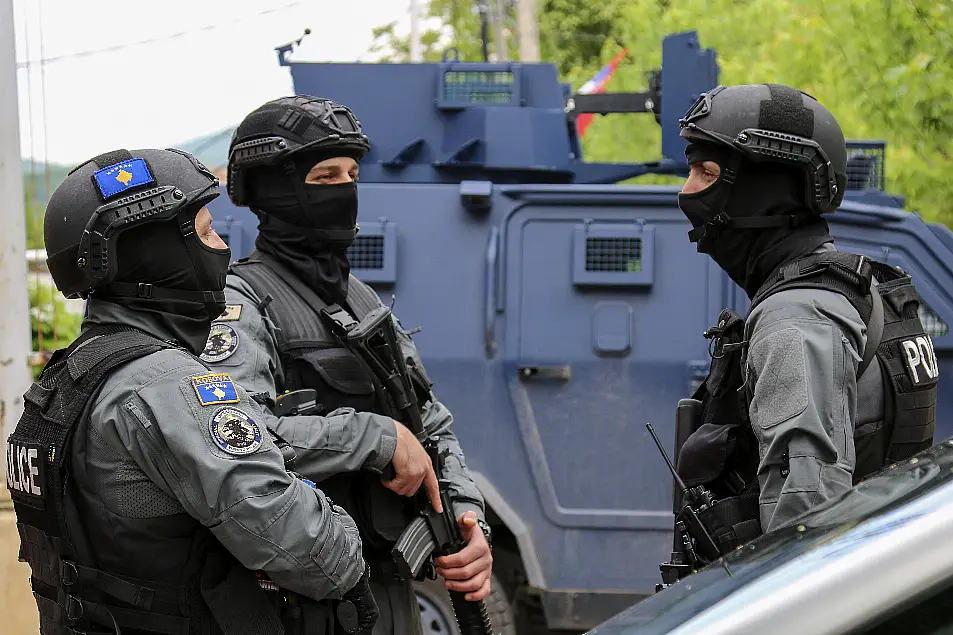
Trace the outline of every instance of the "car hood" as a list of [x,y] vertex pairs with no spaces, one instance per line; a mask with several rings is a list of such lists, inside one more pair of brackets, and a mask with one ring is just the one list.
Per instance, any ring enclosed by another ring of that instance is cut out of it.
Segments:
[[[624,611],[591,631],[592,635],[659,635],[667,633],[740,591],[758,585],[779,583],[776,576],[766,579],[766,575],[799,558],[808,559],[810,553],[823,551],[824,559],[836,558],[855,550],[871,538],[910,523],[943,503],[953,504],[953,440],[948,440],[904,462],[887,467],[842,495],[824,504],[792,524],[761,537],[694,574]],[[927,505],[919,504],[925,496],[931,499]]]

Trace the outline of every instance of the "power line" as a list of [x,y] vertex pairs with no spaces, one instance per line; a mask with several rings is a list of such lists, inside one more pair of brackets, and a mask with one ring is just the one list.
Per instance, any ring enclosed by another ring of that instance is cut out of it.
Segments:
[[190,29],[167,35],[108,47],[44,58],[37,60],[29,60],[17,63],[17,68],[27,68],[32,64],[38,64],[45,65],[64,60],[91,56],[137,46],[164,41],[196,33],[214,30],[228,25],[264,15],[286,10],[301,4],[300,0],[282,6],[262,11],[223,22],[206,25],[195,29]]

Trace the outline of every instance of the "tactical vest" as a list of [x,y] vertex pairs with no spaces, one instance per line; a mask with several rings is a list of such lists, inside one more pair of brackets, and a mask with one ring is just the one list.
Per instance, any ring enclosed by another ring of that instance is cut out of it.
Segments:
[[[72,465],[75,443],[89,434],[89,406],[109,374],[120,365],[173,346],[135,329],[119,327],[95,327],[84,332],[69,348],[57,351],[25,395],[24,412],[8,442],[8,484],[13,502],[21,541],[20,558],[31,566],[31,582],[38,607],[41,635],[89,635],[121,632],[127,635],[202,635],[284,633],[283,627],[255,576],[230,555],[206,528],[184,513],[130,521],[140,523],[137,535],[155,535],[147,544],[128,544],[94,526],[98,485],[84,482],[73,473],[82,467]],[[174,583],[132,578],[101,568],[103,554],[127,553],[129,558],[142,558],[164,548],[163,537],[182,539],[189,543],[188,566]],[[93,489],[88,494],[79,490],[84,487]],[[148,499],[133,504],[148,505]]]
[[[867,327],[867,346],[858,368],[857,392],[858,412],[868,403],[884,403],[883,416],[855,427],[855,484],[888,464],[905,459],[932,446],[935,429],[936,393],[938,369],[932,343],[919,318],[920,299],[910,277],[904,271],[853,253],[831,252],[806,256],[781,266],[762,286],[752,300],[748,315],[765,299],[784,290],[802,288],[827,290],[842,294],[857,311]],[[723,553],[761,534],[758,518],[758,446],[748,415],[754,387],[746,385],[744,365],[748,343],[744,338],[745,320],[732,310],[723,310],[716,325],[705,332],[712,361],[709,375],[692,397],[703,402],[698,426],[679,450],[678,471],[688,486],[705,485],[722,504],[724,518],[713,519]]]
[[[275,325],[279,358],[284,378],[282,385],[275,387],[278,393],[308,388],[317,390],[317,400],[321,407],[316,414],[325,414],[341,407],[395,417],[386,393],[360,359],[341,344],[320,320],[320,310],[330,305],[273,258],[257,251],[246,258],[232,264],[230,272],[248,283],[261,301],[260,308]],[[374,568],[392,575],[390,549],[412,518],[406,499],[381,486],[379,475],[366,471],[335,475],[319,483],[321,490],[350,514],[358,526],[364,545],[365,560]],[[346,304],[355,319],[360,320],[380,305],[377,294],[352,275],[349,280]]]

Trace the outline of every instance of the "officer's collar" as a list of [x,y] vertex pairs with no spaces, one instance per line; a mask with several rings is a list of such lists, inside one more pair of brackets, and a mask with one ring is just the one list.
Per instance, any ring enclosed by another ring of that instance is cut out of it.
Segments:
[[134,310],[103,299],[90,298],[87,307],[87,314],[83,321],[82,326],[84,330],[95,325],[107,326],[112,325],[118,325],[136,328],[158,338],[179,345],[179,339],[165,321],[156,315]]

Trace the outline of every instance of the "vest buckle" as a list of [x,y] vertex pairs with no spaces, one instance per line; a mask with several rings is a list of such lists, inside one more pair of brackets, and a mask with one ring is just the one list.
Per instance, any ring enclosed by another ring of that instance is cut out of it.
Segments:
[[77,621],[84,615],[84,609],[82,601],[79,597],[71,594],[67,594],[64,609],[67,619],[73,622]]
[[79,581],[79,573],[76,564],[68,560],[60,559],[60,581],[66,586],[71,586],[75,584]]

